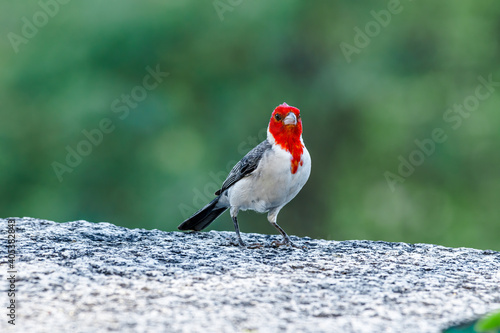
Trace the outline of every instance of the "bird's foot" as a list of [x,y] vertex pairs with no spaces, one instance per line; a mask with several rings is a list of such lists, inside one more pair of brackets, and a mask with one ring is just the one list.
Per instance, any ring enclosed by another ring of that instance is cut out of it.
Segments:
[[246,248],[247,247],[246,243],[241,240],[236,240],[238,241],[233,240],[228,243],[230,244],[228,245],[242,248]]
[[256,243],[252,244],[251,244],[246,247],[249,249],[256,249],[264,247],[264,244]]
[[299,246],[295,244],[288,238],[289,239],[284,239],[283,241],[279,241],[275,240],[276,241],[271,242],[271,246],[276,247],[283,246],[287,246],[299,249],[304,249],[307,247],[303,246]]
[[276,247],[282,246],[284,245],[288,245],[290,244],[285,241],[281,241],[281,242],[276,240],[271,242],[271,246]]
[[239,247],[244,248],[246,247],[246,243],[242,240],[241,236],[238,233],[238,243]]

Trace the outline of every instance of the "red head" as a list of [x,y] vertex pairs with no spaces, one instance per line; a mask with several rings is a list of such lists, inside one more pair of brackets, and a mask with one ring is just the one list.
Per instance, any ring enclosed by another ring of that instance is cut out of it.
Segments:
[[268,130],[274,141],[277,144],[292,154],[292,173],[294,174],[297,170],[303,152],[303,146],[301,141],[302,129],[302,122],[299,109],[295,108],[284,103],[276,107],[271,117]]

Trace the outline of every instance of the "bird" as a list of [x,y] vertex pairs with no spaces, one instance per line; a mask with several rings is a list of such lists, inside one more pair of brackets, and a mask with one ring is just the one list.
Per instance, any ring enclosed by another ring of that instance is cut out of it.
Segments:
[[276,241],[272,244],[276,246],[287,245],[295,246],[288,235],[277,223],[277,217],[281,209],[296,196],[306,183],[311,173],[311,158],[302,138],[303,127],[299,108],[283,103],[276,107],[272,113],[267,130],[267,138],[247,153],[232,169],[219,190],[215,192],[216,197],[209,203],[179,225],[177,229],[199,231],[204,229],[229,208],[239,245],[245,247],[245,243],[241,237],[237,217],[239,211],[253,210],[259,213],[267,213],[268,222],[284,237],[282,242]]

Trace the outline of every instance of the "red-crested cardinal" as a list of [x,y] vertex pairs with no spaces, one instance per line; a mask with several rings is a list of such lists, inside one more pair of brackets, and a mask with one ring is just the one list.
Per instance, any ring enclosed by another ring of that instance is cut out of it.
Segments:
[[262,213],[268,212],[268,221],[283,235],[283,242],[275,243],[277,245],[293,245],[285,231],[277,223],[277,216],[280,210],[297,195],[308,179],[311,171],[311,157],[302,140],[302,122],[299,109],[283,103],[277,107],[272,114],[267,131],[267,138],[248,153],[235,165],[222,185],[221,189],[216,192],[217,197],[208,204],[178,226],[178,230],[202,230],[229,208],[240,246],[246,246],[240,235],[237,217],[239,211],[252,210]]

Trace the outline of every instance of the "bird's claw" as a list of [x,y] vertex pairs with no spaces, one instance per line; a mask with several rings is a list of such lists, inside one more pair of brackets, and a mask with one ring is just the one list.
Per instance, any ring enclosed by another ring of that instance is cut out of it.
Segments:
[[285,241],[281,241],[281,242],[276,240],[271,242],[271,246],[276,247],[282,246],[284,245],[288,245],[291,244]]
[[255,243],[253,244],[251,244],[246,247],[249,249],[256,249],[264,247],[264,245],[263,244]]

